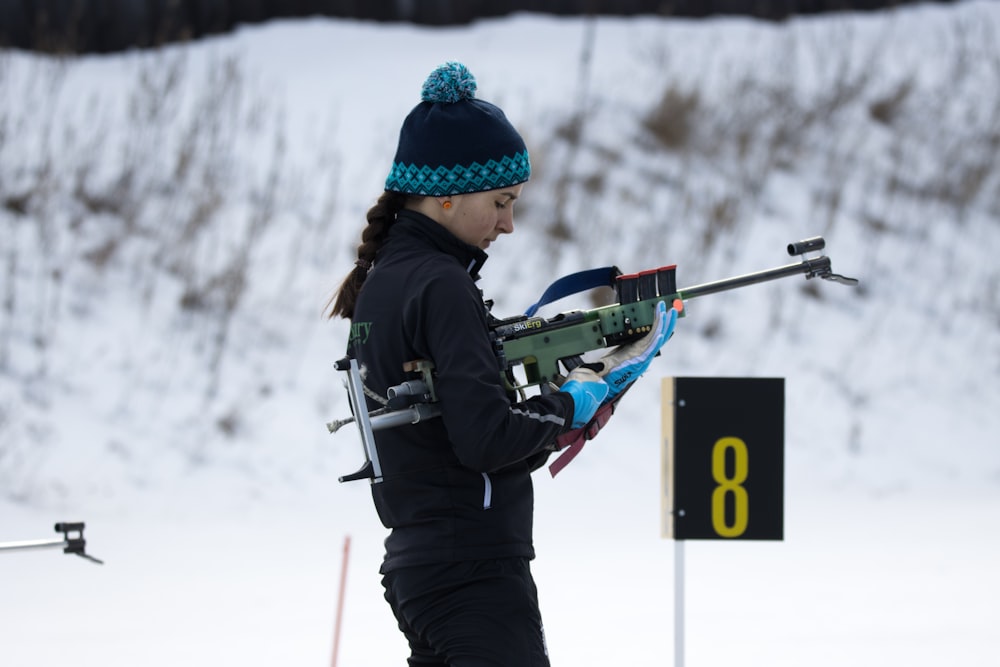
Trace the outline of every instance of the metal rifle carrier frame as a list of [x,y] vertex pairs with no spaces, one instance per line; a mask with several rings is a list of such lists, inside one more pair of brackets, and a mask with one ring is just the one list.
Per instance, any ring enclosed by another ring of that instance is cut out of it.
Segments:
[[63,548],[64,553],[77,555],[98,564],[104,564],[102,561],[87,554],[85,550],[86,542],[83,536],[83,531],[85,526],[84,522],[61,522],[55,524],[55,531],[64,534],[62,539],[35,540],[0,543],[0,551],[7,551],[52,548]]
[[339,478],[340,483],[370,478],[372,485],[384,481],[373,431],[417,422],[439,416],[440,410],[433,391],[432,364],[422,360],[407,362],[403,371],[421,376],[389,388],[384,408],[368,413],[364,386],[357,360],[347,357],[335,362],[335,369],[347,372],[347,389],[353,416],[327,423],[328,430],[333,434],[344,425],[354,422],[358,426],[366,461],[357,472]]
[[[535,385],[543,394],[562,382],[563,369],[569,370],[583,363],[583,355],[587,352],[629,343],[644,336],[653,325],[657,304],[662,301],[673,303],[684,317],[683,302],[694,298],[796,275],[827,280],[850,286],[858,286],[858,280],[833,273],[830,258],[823,255],[807,258],[807,254],[825,249],[823,237],[813,237],[787,245],[788,255],[801,257],[799,262],[680,289],[676,289],[675,264],[624,276],[616,267],[610,267],[607,285],[615,288],[616,303],[595,309],[569,311],[547,318],[524,315],[493,322],[491,329],[502,380],[508,390],[525,394],[525,389]],[[347,423],[357,422],[367,460],[359,472],[339,478],[341,482],[368,478],[374,485],[383,479],[373,431],[414,423],[441,415],[433,388],[433,364],[425,360],[409,362],[403,367],[413,378],[388,390],[388,400],[378,399],[386,406],[368,413],[363,382],[356,360],[345,358],[335,363],[335,369],[348,372],[347,386],[353,416],[328,423],[329,432],[334,433]],[[523,366],[524,382],[515,379],[513,368]]]

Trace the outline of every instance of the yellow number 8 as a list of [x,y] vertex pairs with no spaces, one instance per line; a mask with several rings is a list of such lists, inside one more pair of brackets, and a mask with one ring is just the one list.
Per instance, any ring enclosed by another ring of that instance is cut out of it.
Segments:
[[[716,441],[712,453],[712,475],[718,485],[712,495],[712,525],[718,535],[729,538],[738,537],[744,533],[748,525],[749,513],[749,494],[742,485],[748,475],[748,447],[742,439],[735,437],[723,437]],[[726,497],[731,492],[734,503],[733,524],[726,523]],[[732,476],[726,477],[726,453],[727,449],[732,449],[734,456],[734,467]]]

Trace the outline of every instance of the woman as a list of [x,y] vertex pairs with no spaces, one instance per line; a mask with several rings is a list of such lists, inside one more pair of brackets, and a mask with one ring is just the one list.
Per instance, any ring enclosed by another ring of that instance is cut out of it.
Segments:
[[[528,564],[534,556],[532,541],[533,488],[529,473],[544,463],[559,435],[587,424],[602,403],[641,373],[669,335],[677,313],[667,316],[663,307],[653,333],[604,364],[572,371],[560,390],[517,402],[505,390],[489,332],[489,315],[475,283],[491,243],[514,230],[513,211],[531,171],[525,143],[497,106],[475,98],[476,81],[462,64],[450,62],[434,71],[424,84],[421,101],[405,119],[383,196],[369,211],[355,266],[339,288],[330,315],[352,319],[348,354],[359,361],[368,396],[381,396],[404,379],[403,364],[413,360],[430,360],[434,366],[434,387],[442,417],[376,432],[383,481],[371,487],[380,521],[390,530],[381,570],[385,595],[411,648],[410,665],[549,665],[536,592]],[[369,398],[369,408],[381,407]]]

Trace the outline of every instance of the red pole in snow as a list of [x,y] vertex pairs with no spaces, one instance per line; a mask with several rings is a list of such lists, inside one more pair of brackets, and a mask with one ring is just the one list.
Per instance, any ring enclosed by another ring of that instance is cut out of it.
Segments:
[[335,625],[335,630],[332,661],[332,667],[337,667],[341,624],[343,610],[350,545],[350,536],[347,535],[344,542],[341,574]]

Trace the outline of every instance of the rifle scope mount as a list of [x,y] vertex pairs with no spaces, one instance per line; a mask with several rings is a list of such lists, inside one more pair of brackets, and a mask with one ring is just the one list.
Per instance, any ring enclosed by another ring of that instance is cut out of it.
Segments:
[[807,278],[817,277],[849,286],[856,286],[860,283],[857,279],[833,273],[829,257],[821,257],[811,260],[804,257],[806,253],[824,250],[826,241],[820,235],[788,244],[787,251],[790,256],[802,256],[803,263],[811,267],[815,266],[814,269],[806,271]]

